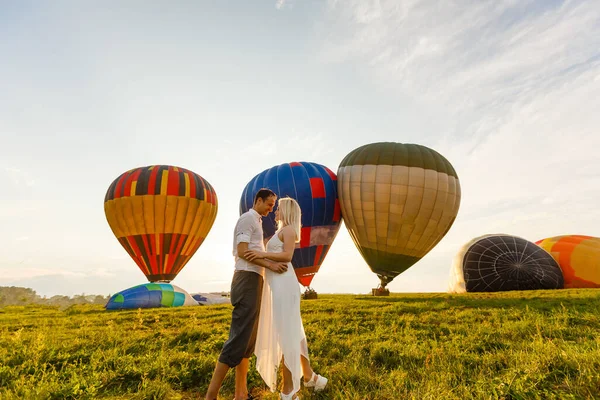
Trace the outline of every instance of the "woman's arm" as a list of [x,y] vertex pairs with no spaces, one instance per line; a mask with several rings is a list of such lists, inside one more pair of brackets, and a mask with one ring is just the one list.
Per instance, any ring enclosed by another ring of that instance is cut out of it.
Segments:
[[283,252],[261,252],[249,250],[244,253],[244,258],[251,262],[256,259],[265,258],[273,261],[286,262],[290,262],[292,259],[295,247],[295,233],[292,227],[287,226],[282,229],[281,234],[283,237]]
[[240,242],[237,246],[237,254],[243,254],[239,257],[244,259],[254,264],[271,270],[274,272],[281,273],[287,271],[287,264],[280,262],[272,262],[275,260],[259,259],[249,260],[244,256],[248,251],[248,242]]

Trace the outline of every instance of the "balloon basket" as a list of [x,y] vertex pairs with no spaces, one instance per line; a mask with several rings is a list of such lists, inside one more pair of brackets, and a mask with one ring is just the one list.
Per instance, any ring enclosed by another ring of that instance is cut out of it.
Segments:
[[385,288],[379,287],[377,288],[373,288],[372,291],[372,295],[375,296],[389,296],[390,294],[389,290]]
[[307,288],[302,297],[306,300],[313,299],[318,299],[317,292],[310,288]]

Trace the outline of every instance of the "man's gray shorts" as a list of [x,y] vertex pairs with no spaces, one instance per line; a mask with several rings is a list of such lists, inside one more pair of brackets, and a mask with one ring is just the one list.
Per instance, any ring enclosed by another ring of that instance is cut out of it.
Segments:
[[229,338],[225,343],[219,358],[220,362],[226,364],[231,368],[235,367],[245,358],[250,358],[254,351],[257,334],[263,284],[263,278],[259,274],[249,271],[236,271],[232,280],[230,297],[233,309]]

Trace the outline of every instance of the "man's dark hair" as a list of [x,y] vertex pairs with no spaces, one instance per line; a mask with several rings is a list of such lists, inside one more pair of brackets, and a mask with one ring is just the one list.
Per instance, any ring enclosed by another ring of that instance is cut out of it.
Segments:
[[259,198],[260,198],[265,202],[268,198],[272,196],[276,196],[276,194],[272,191],[269,189],[265,188],[261,188],[257,193],[254,200],[254,203],[255,205]]

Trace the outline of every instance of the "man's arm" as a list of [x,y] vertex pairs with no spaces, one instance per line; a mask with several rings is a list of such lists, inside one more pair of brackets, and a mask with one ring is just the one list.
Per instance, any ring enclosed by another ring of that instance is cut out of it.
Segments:
[[244,259],[254,263],[261,259],[267,259],[279,262],[288,262],[292,261],[295,248],[295,241],[296,237],[294,229],[286,225],[281,232],[283,239],[283,250],[280,252],[266,252],[250,251],[244,254]]
[[248,242],[240,242],[237,246],[237,251],[238,257],[242,258],[247,261],[259,266],[266,268],[278,273],[284,273],[287,269],[287,265],[283,263],[275,263],[271,261],[264,259],[258,259],[250,261],[243,255],[248,249]]

